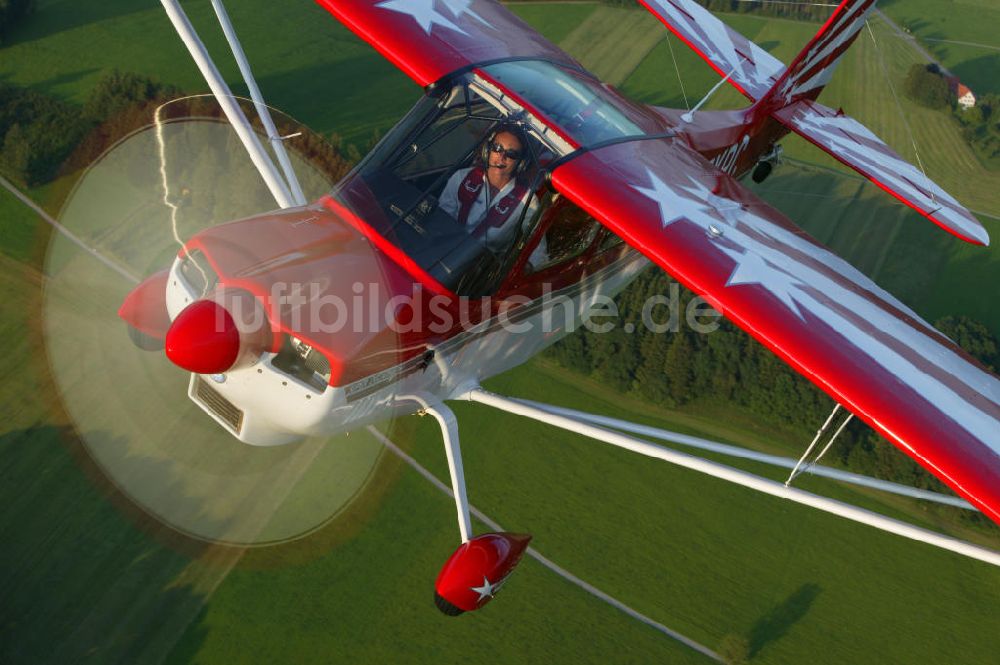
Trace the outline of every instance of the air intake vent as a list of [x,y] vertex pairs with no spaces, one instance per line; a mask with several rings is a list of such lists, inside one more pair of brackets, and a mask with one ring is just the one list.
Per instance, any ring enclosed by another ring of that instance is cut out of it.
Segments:
[[208,384],[200,375],[196,380],[195,393],[199,401],[218,417],[231,426],[234,432],[239,434],[242,426],[243,412],[226,399]]

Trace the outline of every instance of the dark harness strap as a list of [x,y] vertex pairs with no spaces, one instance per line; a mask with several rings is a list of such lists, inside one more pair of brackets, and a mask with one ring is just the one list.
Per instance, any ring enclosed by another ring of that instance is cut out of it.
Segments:
[[[511,214],[515,210],[527,191],[527,187],[517,181],[513,190],[489,207],[485,221],[477,226],[475,234],[480,237],[490,228],[499,228],[507,221]],[[459,209],[458,220],[464,227],[467,223],[470,211],[478,198],[485,184],[485,173],[481,167],[474,167],[464,178],[458,189]]]

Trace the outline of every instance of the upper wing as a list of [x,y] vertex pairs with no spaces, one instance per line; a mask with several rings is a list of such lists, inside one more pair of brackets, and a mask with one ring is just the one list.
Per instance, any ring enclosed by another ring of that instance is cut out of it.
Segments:
[[578,63],[497,2],[490,0],[317,0],[318,3],[422,86],[429,85],[447,74],[474,64],[510,57],[536,57],[581,68]]
[[976,218],[950,195],[911,164],[906,161],[863,125],[847,115],[812,101],[800,101],[773,112],[772,116],[794,131],[841,161],[864,175],[877,185],[943,228],[966,241],[985,245],[989,244],[989,235]]
[[660,19],[668,29],[695,51],[714,69],[722,76],[730,75],[729,81],[743,94],[754,101],[762,98],[779,79],[785,70],[784,64],[748,39],[726,25],[703,7],[692,0],[639,0],[646,8]]
[[689,148],[671,140],[645,140],[611,145],[580,154],[554,169],[551,182],[557,189],[714,306],[826,392],[864,420],[995,521],[1000,524],[1000,381],[970,360],[946,338],[845,261],[830,253],[780,214]]

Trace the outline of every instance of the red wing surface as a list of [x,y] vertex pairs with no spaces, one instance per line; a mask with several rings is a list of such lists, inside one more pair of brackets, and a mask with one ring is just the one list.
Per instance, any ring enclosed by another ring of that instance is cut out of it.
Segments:
[[706,9],[692,0],[639,0],[647,9],[659,18],[664,25],[695,51],[721,76],[731,75],[729,80],[742,94],[755,101],[763,97],[786,70],[783,63],[746,38],[730,28]]
[[828,251],[788,220],[689,148],[664,139],[615,144],[580,154],[554,170],[551,182],[556,188],[696,293],[703,294],[715,307],[992,518],[1000,524],[1000,380],[983,370],[909,309],[846,262]]
[[512,57],[529,57],[549,60],[579,68],[579,64],[498,3],[490,0],[316,0],[320,5],[422,86],[429,85],[447,74],[477,63]]
[[815,102],[800,101],[772,113],[774,117],[794,131],[866,177],[941,227],[964,240],[979,244],[989,244],[989,236],[978,220],[951,196],[919,170],[901,157],[863,125],[852,118]]

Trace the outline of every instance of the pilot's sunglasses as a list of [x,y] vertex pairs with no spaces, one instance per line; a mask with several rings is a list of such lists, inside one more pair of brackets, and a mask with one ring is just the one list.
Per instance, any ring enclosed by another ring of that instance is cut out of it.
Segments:
[[495,142],[491,144],[490,148],[493,153],[500,154],[511,160],[519,160],[521,157],[521,151],[513,149],[506,149],[500,144]]

